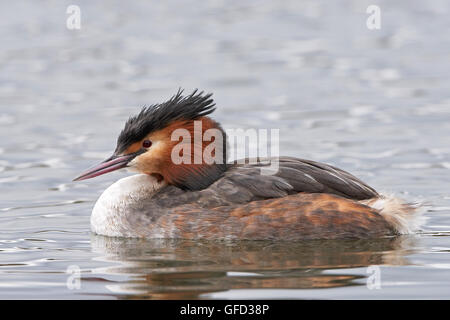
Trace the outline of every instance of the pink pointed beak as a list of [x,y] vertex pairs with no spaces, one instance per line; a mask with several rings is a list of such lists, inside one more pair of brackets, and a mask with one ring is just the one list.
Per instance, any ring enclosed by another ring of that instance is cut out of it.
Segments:
[[79,181],[88,179],[96,177],[116,170],[126,167],[129,162],[142,152],[137,152],[132,154],[117,156],[114,155],[102,162],[88,169],[73,180],[74,181]]

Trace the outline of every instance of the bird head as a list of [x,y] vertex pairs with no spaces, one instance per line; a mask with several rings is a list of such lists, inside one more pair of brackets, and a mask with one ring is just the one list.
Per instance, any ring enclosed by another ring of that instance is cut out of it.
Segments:
[[218,179],[227,168],[226,159],[226,135],[220,124],[208,117],[215,109],[215,104],[210,94],[195,91],[189,95],[183,97],[183,91],[179,90],[175,95],[166,102],[143,108],[140,113],[129,118],[118,137],[116,147],[111,157],[87,170],[73,180],[78,181],[93,178],[122,168],[126,168],[142,173],[156,176],[159,180],[163,179],[168,183],[186,190],[197,190],[205,188]]

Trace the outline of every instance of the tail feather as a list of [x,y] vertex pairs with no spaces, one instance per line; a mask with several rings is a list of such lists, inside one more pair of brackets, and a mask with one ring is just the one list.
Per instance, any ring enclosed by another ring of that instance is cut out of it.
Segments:
[[359,202],[368,206],[378,211],[395,229],[400,234],[411,234],[418,230],[423,223],[425,219],[423,215],[424,209],[423,205],[420,203],[409,203],[392,195],[380,195],[380,197],[359,201]]

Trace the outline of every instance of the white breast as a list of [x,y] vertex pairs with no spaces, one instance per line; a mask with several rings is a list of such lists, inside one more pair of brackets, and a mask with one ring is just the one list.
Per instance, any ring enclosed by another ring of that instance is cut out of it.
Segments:
[[137,174],[118,180],[104,191],[97,201],[93,209],[91,216],[91,228],[92,232],[102,235],[124,237],[122,236],[133,237],[132,230],[128,230],[127,225],[127,212],[131,206],[135,205],[141,201],[150,197],[159,189],[167,184],[163,181],[159,183],[155,177],[144,174]]

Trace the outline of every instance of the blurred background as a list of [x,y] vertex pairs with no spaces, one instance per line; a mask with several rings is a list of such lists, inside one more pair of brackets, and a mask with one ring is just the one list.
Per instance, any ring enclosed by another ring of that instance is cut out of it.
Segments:
[[[416,1],[238,1],[29,1],[0,2],[0,298],[247,298],[449,298],[450,240],[450,95],[450,3],[444,0]],[[117,173],[78,183],[70,182],[83,169],[109,156],[125,120],[144,106],[164,101],[179,89],[184,87],[186,94],[197,88],[213,93],[218,108],[213,116],[226,128],[280,128],[280,153],[330,163],[353,173],[380,191],[393,192],[408,200],[426,202],[428,220],[420,234],[394,241],[342,243],[321,243],[298,245],[261,243],[257,245],[228,244],[221,245],[140,242],[132,243],[98,238],[89,234],[89,215],[95,200],[107,186],[128,173]],[[370,290],[366,287],[367,265],[381,265],[382,290]],[[378,5],[381,10],[381,29],[370,31],[366,25],[368,5]],[[67,266],[80,266],[81,288],[73,291],[67,288]],[[66,25],[69,5],[78,5],[81,11],[80,29],[69,30]],[[319,256],[311,261],[311,252]]]

